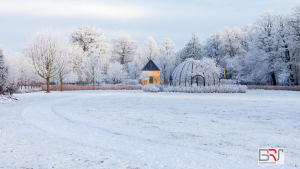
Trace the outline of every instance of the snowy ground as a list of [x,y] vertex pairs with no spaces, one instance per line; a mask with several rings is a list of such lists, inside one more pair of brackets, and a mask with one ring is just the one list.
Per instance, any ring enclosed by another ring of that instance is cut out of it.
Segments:
[[[88,91],[54,92],[47,94],[43,92],[15,95],[20,101],[0,102],[0,168],[142,168],[189,168],[193,169],[200,168],[300,168],[300,93],[289,91],[275,91],[251,90],[246,93],[226,94],[150,93],[139,91]],[[258,148],[270,148],[285,148],[285,165],[277,166],[264,166],[258,165]]]

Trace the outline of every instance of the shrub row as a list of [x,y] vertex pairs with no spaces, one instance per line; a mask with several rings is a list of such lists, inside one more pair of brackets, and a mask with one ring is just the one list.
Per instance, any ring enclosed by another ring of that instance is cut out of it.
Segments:
[[257,89],[272,90],[285,90],[296,91],[300,91],[300,86],[270,86],[254,85],[247,85],[248,89]]
[[142,90],[146,92],[159,92],[159,88],[154,85],[146,85],[142,87]]
[[[143,87],[139,86],[95,86],[95,90],[139,90]],[[78,90],[93,90],[93,87],[91,86],[72,85],[63,85],[63,90],[67,91]],[[50,85],[50,90],[55,91],[59,91],[61,89],[60,86],[61,85]],[[42,91],[46,91],[47,87],[48,86],[44,85],[42,87]]]
[[[214,86],[186,86],[188,87],[182,86],[170,86],[164,87],[162,91],[167,92],[171,92],[190,93],[245,93],[247,90],[247,86],[243,85],[218,85]],[[152,85],[145,85],[147,86],[143,86],[142,90],[146,92],[157,92],[161,91],[158,86]]]

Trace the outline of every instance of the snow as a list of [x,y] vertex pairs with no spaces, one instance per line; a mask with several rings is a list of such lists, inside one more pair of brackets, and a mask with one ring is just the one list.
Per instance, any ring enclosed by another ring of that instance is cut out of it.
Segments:
[[[131,168],[283,168],[289,168],[299,166],[300,148],[299,136],[300,132],[300,115],[299,111],[300,99],[299,92],[291,91],[277,91],[251,90],[246,93],[203,93],[199,94],[181,93],[151,93],[139,91],[85,91],[53,92],[49,94],[42,92],[15,95],[20,101],[0,102],[0,168]],[[268,166],[258,165],[258,148],[273,147],[285,148],[285,166]]]
[[12,96],[12,97],[8,95],[4,95],[0,94],[0,103],[13,101],[17,100]]

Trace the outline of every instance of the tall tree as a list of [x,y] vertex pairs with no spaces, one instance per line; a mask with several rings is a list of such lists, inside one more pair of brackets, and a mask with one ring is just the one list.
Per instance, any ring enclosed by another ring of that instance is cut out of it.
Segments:
[[84,65],[85,53],[79,45],[73,45],[72,47],[73,63],[74,64],[73,71],[78,77],[78,81],[81,82],[83,82],[84,81],[86,77],[84,71]]
[[192,35],[192,37],[187,45],[183,48],[180,58],[179,58],[181,63],[182,62],[188,58],[192,58],[198,60],[199,60],[203,57],[202,52],[202,46],[199,42],[196,31],[194,31]]
[[8,79],[8,69],[5,64],[4,61],[4,55],[3,50],[0,46],[0,94],[4,92],[7,88],[8,84],[7,77]]
[[89,51],[85,53],[88,55],[86,56],[84,61],[85,65],[85,72],[87,76],[87,77],[91,79],[93,84],[93,90],[95,90],[95,83],[100,80],[103,75],[103,70],[105,65],[109,62],[111,54],[110,45],[106,42],[108,41],[102,41],[102,43],[98,43],[91,47]]
[[34,70],[36,74],[47,81],[47,93],[51,92],[50,91],[49,85],[50,79],[51,78],[57,75],[61,70],[63,66],[64,62],[64,58],[67,53],[65,46],[65,45],[58,34],[53,33],[51,30],[46,30],[48,31],[39,32],[32,38],[31,42],[30,42],[25,50],[27,56],[30,57],[34,66]]
[[57,75],[54,77],[60,82],[60,86],[62,92],[63,90],[63,82],[72,74],[74,66],[74,61],[73,57],[74,57],[72,50],[71,52],[72,48],[70,46],[66,46],[66,49],[63,49],[67,51],[67,54],[63,57],[64,61],[62,65],[61,69]]
[[217,32],[213,34],[209,37],[206,39],[205,44],[203,47],[203,52],[205,57],[206,56],[212,58],[214,58],[218,60],[221,54],[220,53],[221,46],[222,44],[221,33],[222,32],[218,31]]
[[96,28],[92,26],[87,25],[85,26],[81,26],[72,30],[70,34],[70,40],[74,45],[78,45],[82,47],[82,49],[84,52],[88,51],[92,44],[93,45],[95,43],[100,42],[103,40],[104,32],[98,28]]
[[288,23],[289,33],[289,49],[290,49],[288,55],[290,57],[288,61],[288,67],[290,70],[291,71],[290,78],[289,78],[293,85],[294,84],[299,85],[300,83],[300,3],[293,8],[294,11]]
[[120,63],[123,64],[130,62],[132,59],[132,57],[135,53],[138,46],[138,42],[131,39],[131,37],[127,35],[122,35],[118,37],[113,39],[112,41],[113,49],[113,55],[115,55],[117,60],[120,60]]
[[143,67],[144,67],[147,62],[147,59],[145,55],[144,55],[141,47],[138,47],[136,51],[135,55],[133,55],[133,59],[132,61],[128,63],[127,67],[129,78],[139,80],[141,76],[141,71]]
[[174,50],[175,46],[172,40],[168,38],[165,38],[164,40],[160,42],[159,49],[160,53],[155,60],[155,62],[160,69],[162,78],[164,83],[167,83],[170,76],[175,66],[175,62],[176,58],[175,59],[175,54]]
[[282,33],[279,29],[282,25],[281,18],[283,16],[272,11],[267,11],[262,14],[256,21],[256,31],[252,35],[252,43],[249,51],[247,55],[247,61],[250,61],[250,65],[253,65],[251,72],[248,79],[254,79],[255,83],[271,84],[276,85],[278,81],[279,74],[281,73],[285,66],[285,64],[282,59],[280,50],[282,43]]
[[151,37],[148,37],[146,41],[143,45],[143,50],[145,57],[149,60],[153,60],[158,56],[159,52],[157,44],[153,37],[149,36]]
[[38,82],[40,82],[42,79],[32,71],[34,68],[30,59],[23,54],[17,52],[7,53],[8,56],[6,60],[9,70],[8,78],[9,82],[18,86],[21,86],[21,89],[24,85],[26,89],[27,84],[29,85]]
[[124,65],[121,64],[117,62],[113,62],[115,63],[110,63],[107,70],[107,81],[111,83],[116,84],[124,81],[127,75],[127,71],[126,73]]

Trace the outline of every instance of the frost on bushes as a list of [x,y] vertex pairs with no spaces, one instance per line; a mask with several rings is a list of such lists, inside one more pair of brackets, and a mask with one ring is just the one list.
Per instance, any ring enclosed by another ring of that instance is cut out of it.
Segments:
[[159,86],[159,87],[152,85],[148,85],[141,88],[146,92],[170,92],[189,93],[246,93],[247,89],[247,86],[243,85],[226,85],[208,86],[186,86],[188,87],[182,86],[171,86],[165,87]]
[[122,83],[125,85],[138,85],[139,84],[138,80],[132,79],[127,79]]
[[181,86],[169,86],[163,89],[164,92],[172,92],[191,93],[245,93],[247,89],[247,86],[243,85],[217,85],[215,86],[191,86],[193,87],[187,86],[189,87]]
[[189,93],[245,93],[247,90],[247,86],[245,85],[225,85],[207,86],[171,86],[153,85],[146,85],[142,87],[142,90],[145,92],[170,92]]
[[142,90],[145,92],[158,92],[161,90],[159,88],[154,85],[146,85],[142,87]]

